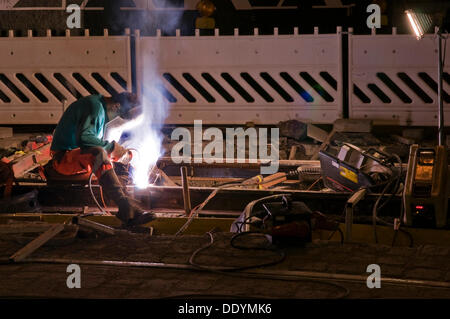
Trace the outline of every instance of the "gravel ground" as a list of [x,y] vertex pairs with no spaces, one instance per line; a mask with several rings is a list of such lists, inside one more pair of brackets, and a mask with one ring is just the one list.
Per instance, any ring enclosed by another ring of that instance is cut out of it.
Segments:
[[[393,285],[383,282],[380,289],[369,289],[365,281],[353,282],[324,279],[318,280],[283,280],[252,278],[247,275],[229,274],[209,271],[132,267],[121,267],[80,264],[81,274],[81,288],[68,289],[66,282],[70,273],[66,272],[68,264],[21,263],[0,265],[0,298],[20,297],[33,298],[174,298],[178,297],[239,298],[280,298],[284,299],[361,298],[450,298],[450,289],[426,287]],[[301,271],[368,276],[367,265],[378,264],[381,270],[381,278],[395,278],[434,281],[450,283],[450,249],[446,247],[426,246],[411,248],[364,244],[342,244],[326,241],[315,241],[302,247],[284,247],[286,258],[281,263],[260,269],[275,271]],[[187,265],[193,252],[209,242],[209,236],[153,236],[120,234],[112,237],[91,237],[77,238],[72,244],[61,246],[43,246],[29,258],[66,259],[75,262],[81,260],[104,260],[149,262]],[[231,233],[215,233],[213,245],[197,255],[195,262],[204,266],[237,267],[256,265],[280,259],[276,251],[236,249],[230,246]],[[6,259],[24,245],[11,238],[3,238],[0,242],[0,258]],[[264,238],[240,238],[237,244],[264,247]]]

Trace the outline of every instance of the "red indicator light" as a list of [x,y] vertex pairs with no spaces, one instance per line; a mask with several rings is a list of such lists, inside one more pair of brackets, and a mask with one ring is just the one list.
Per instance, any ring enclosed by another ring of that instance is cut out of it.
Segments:
[[421,210],[424,209],[424,206],[419,205],[414,208]]

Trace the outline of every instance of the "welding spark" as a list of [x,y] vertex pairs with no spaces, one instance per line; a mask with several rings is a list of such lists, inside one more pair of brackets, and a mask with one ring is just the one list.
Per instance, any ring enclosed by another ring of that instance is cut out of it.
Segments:
[[151,129],[139,142],[135,147],[138,151],[138,156],[133,159],[131,163],[135,169],[133,176],[133,180],[136,186],[141,189],[146,188],[150,186],[149,181],[149,175],[151,168],[158,160],[161,154],[160,145],[161,147],[161,139],[158,133]]

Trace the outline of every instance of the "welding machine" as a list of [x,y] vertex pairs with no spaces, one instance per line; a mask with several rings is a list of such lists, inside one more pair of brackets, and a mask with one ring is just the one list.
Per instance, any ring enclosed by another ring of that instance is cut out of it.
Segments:
[[306,205],[305,203],[298,201],[293,201],[287,197],[283,197],[282,202],[274,202],[263,204],[264,209],[270,214],[272,218],[271,222],[272,222],[270,234],[271,234],[273,243],[277,245],[282,244],[301,244],[311,242],[312,238],[311,218],[312,212]]
[[323,181],[326,187],[337,191],[352,192],[357,190],[362,187],[370,187],[372,191],[376,191],[376,186],[387,180],[393,173],[394,168],[393,161],[393,157],[387,154],[373,148],[367,150],[363,150],[349,143],[343,143],[339,150],[335,150],[328,146],[326,149],[320,151],[319,155]]
[[404,191],[404,204],[405,210],[404,221],[406,225],[420,227],[434,227],[441,228],[447,225],[447,215],[449,188],[447,173],[448,168],[447,163],[447,152],[444,146],[437,146],[433,148],[422,148],[417,145],[412,145],[410,151],[408,167]]

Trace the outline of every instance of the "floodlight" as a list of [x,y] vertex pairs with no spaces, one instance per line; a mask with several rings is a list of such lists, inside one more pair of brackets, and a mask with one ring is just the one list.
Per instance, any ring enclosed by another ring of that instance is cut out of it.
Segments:
[[430,29],[432,25],[432,21],[431,17],[427,14],[415,12],[415,11],[410,9],[405,11],[412,29],[413,29],[415,35],[416,35],[417,39],[419,39],[423,38],[424,34]]

